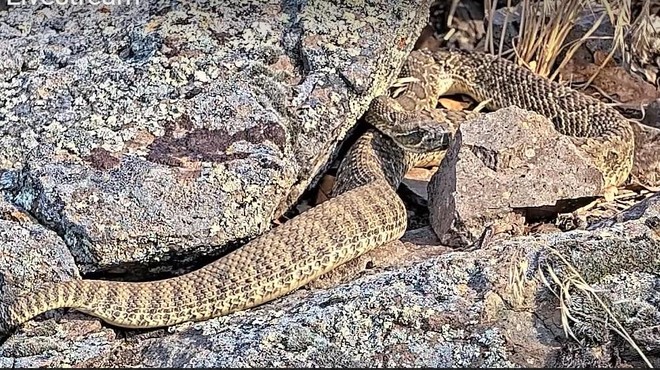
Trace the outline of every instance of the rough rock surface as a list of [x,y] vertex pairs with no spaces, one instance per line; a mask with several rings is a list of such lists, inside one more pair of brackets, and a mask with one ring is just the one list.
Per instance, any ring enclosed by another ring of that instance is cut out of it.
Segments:
[[[28,214],[12,205],[0,196],[0,273],[0,305],[4,297],[14,294],[13,289],[28,290],[32,288],[34,284],[39,284],[44,281],[63,281],[80,277],[73,258],[66,245],[56,233],[41,226]],[[0,190],[8,180],[6,174],[0,177]]]
[[[226,366],[400,366],[460,367],[535,366],[643,366],[639,356],[607,323],[613,323],[593,297],[576,288],[576,278],[569,265],[579,271],[584,283],[590,285],[654,365],[660,365],[657,328],[660,323],[660,275],[660,195],[655,195],[614,218],[596,224],[589,229],[511,238],[495,238],[472,252],[454,252],[427,256],[407,266],[378,268],[351,282],[326,290],[301,290],[261,307],[198,323],[187,323],[160,330],[116,331],[83,314],[69,313],[59,320],[32,321],[0,345],[0,367],[49,366],[151,366],[155,367]],[[571,294],[563,296],[570,311],[569,330],[584,344],[581,348],[563,334],[559,301],[545,285],[541,275],[558,294],[558,281]],[[419,251],[430,247],[416,246]]]
[[374,96],[382,93],[394,77],[428,16],[428,3],[409,0],[373,2],[282,1],[172,2],[151,0],[123,6],[32,6],[12,6],[0,14],[0,169],[15,171],[9,199],[63,238],[83,273],[98,271],[136,272],[136,267],[165,266],[196,260],[202,255],[220,253],[219,246],[238,243],[270,229],[271,220],[288,208],[327,163],[334,150]]
[[556,206],[558,201],[597,196],[603,185],[602,175],[592,163],[581,154],[569,137],[559,134],[548,119],[540,115],[515,107],[510,107],[480,116],[462,124],[438,168],[428,184],[429,206],[431,225],[443,244],[454,246],[466,246],[476,241],[488,226],[496,232],[509,231],[513,233],[524,224],[527,209],[539,209]]

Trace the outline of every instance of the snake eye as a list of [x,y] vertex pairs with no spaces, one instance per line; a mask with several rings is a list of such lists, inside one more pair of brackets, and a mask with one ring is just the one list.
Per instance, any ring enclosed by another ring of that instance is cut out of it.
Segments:
[[397,135],[395,140],[406,149],[415,151],[422,146],[425,140],[425,134],[420,131],[413,130],[400,135]]

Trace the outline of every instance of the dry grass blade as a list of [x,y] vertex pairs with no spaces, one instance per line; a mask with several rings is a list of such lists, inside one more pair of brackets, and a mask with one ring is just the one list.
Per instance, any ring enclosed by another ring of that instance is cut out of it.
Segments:
[[473,112],[479,112],[483,110],[492,100],[493,99],[486,99],[478,104],[475,108],[472,109]]
[[[602,14],[601,16],[592,26],[581,38],[570,43],[570,47],[566,53],[566,56],[562,60],[559,65],[554,72],[549,78],[553,80],[556,79],[561,69],[565,66],[572,56],[573,56],[580,46],[584,44],[598,28],[601,24],[606,14]],[[589,79],[593,80],[597,74],[595,74]],[[606,64],[603,63],[601,68]],[[568,46],[568,44],[564,46]]]
[[417,82],[420,80],[414,77],[403,77],[395,80],[390,87],[395,89],[391,92],[391,96],[395,98],[399,96],[405,91],[406,91],[410,83]]
[[569,325],[569,317],[574,320],[570,315],[570,311],[566,303],[570,299],[570,295],[567,283],[560,280],[552,267],[548,266],[546,270],[555,284],[559,287],[559,291],[554,290],[544,274],[540,271],[539,274],[540,278],[544,285],[559,299],[560,307],[560,315],[563,331],[564,329],[565,336],[573,338],[577,342],[579,342]]
[[526,281],[525,276],[529,266],[528,260],[521,256],[522,252],[517,250],[512,257],[508,272],[509,272],[508,281],[508,286],[510,289],[516,306],[519,307],[524,303],[524,290]]
[[559,298],[560,302],[561,317],[562,325],[566,334],[577,340],[570,328],[568,324],[569,319],[575,321],[575,319],[571,314],[568,303],[570,300],[570,289],[573,285],[575,288],[591,295],[600,306],[615,325],[611,325],[610,320],[605,321],[591,316],[583,315],[590,319],[598,321],[606,325],[627,341],[640,356],[649,368],[653,368],[653,366],[641,349],[635,342],[607,305],[603,301],[599,296],[597,291],[586,282],[574,266],[557,250],[553,248],[548,248],[548,250],[560,259],[567,268],[570,274],[561,280],[550,265],[546,265],[545,269],[559,289],[559,292],[552,289],[541,267],[539,269],[540,278],[553,294]]
[[611,1],[605,0],[599,0],[605,9],[605,13],[608,15],[610,22],[614,28],[614,33],[612,36],[612,48],[606,57],[598,67],[596,71],[592,75],[583,85],[583,87],[589,86],[598,74],[609,62],[617,51],[620,51],[625,56],[625,32],[630,23],[631,9],[631,0],[615,0]]
[[[520,13],[520,25],[518,35],[512,39],[516,62],[540,75],[552,79],[557,79],[558,72],[584,43],[589,40],[607,17],[613,26],[612,47],[608,56],[585,86],[591,83],[597,74],[613,56],[616,51],[624,52],[625,44],[624,37],[630,24],[631,10],[631,0],[579,0],[571,1],[549,0],[524,0],[518,5]],[[493,0],[484,0],[484,8],[487,12],[488,22],[485,47],[491,53],[501,55],[507,51],[503,50],[504,41],[504,31],[499,41],[499,48],[495,51],[493,36],[493,16],[496,4]],[[588,10],[593,14],[602,13],[594,22],[590,28],[581,38],[567,43],[566,41],[575,24]],[[638,19],[633,40],[642,44],[649,41],[642,36],[648,35],[648,24],[642,19]],[[508,27],[511,1],[506,1],[509,11],[505,12],[503,31]],[[648,9],[649,0],[644,0],[644,9]],[[562,61],[558,61],[559,56],[563,53]]]
[[[499,45],[497,54],[498,56],[502,56],[503,52],[504,42],[506,33],[502,32],[500,36]],[[510,12],[508,10],[505,15],[504,24],[508,24]],[[511,9],[512,5],[511,4],[511,0],[507,0],[507,9]]]
[[[643,3],[640,14],[631,26],[630,33],[630,48],[633,50],[640,51],[645,54],[651,49],[650,46],[651,39],[648,35],[653,35],[656,31],[653,26],[650,14],[650,0],[645,0]],[[631,53],[623,53],[624,57],[624,62],[629,65],[631,62]],[[642,54],[642,58],[647,56]]]
[[392,87],[401,87],[406,86],[411,83],[421,81],[417,78],[413,77],[402,77],[396,79],[391,86]]
[[[533,2],[529,0],[523,0],[525,19],[523,24],[522,22],[518,43],[513,45],[522,62],[528,66],[535,62],[534,72],[545,77],[549,76],[562,49],[565,41],[575,22],[586,5],[585,0],[579,0],[563,3],[565,6],[552,5],[552,1]],[[567,54],[566,58],[571,57]]]
[[484,5],[485,15],[489,21],[488,26],[486,30],[486,36],[485,51],[493,53],[494,52],[493,33],[493,29],[494,16],[496,9],[497,1],[488,0],[484,0]]
[[451,5],[450,3],[450,8],[448,12],[446,26],[449,28],[451,28],[452,20],[453,22],[453,17],[456,11],[458,4],[461,1],[459,0],[452,0]]
[[[618,50],[623,53],[625,50],[625,35],[630,25],[632,9],[632,0],[600,0],[605,7],[611,23],[614,27],[613,44],[613,50]],[[650,1],[644,0],[646,4]]]

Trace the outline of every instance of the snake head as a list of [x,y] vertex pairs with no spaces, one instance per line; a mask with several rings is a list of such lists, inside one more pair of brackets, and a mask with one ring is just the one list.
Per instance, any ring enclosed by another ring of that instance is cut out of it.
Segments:
[[406,150],[417,153],[441,150],[448,146],[454,131],[451,122],[447,120],[447,116],[436,109],[428,110],[418,110],[408,111],[402,108],[397,101],[384,95],[374,98],[365,116],[366,121],[376,128],[382,133],[394,140],[398,145]]
[[442,150],[447,149],[452,137],[452,130],[448,129],[444,124],[437,120],[426,111],[408,112],[406,119],[405,129],[400,129],[387,134],[400,146],[409,151],[419,153]]

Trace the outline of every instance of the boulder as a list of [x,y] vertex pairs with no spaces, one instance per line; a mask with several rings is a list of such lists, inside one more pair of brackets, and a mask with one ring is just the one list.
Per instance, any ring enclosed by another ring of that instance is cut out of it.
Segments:
[[274,220],[287,210],[332,159],[334,151],[374,96],[383,94],[394,78],[428,17],[428,1],[401,1],[334,3],[325,1],[191,2],[170,3],[152,0],[122,5],[49,6],[13,5],[0,12],[0,85],[0,171],[13,171],[15,181],[7,197],[64,240],[83,274],[115,273],[127,278],[143,278],[197,261],[203,256],[216,257],[227,249],[270,229]]
[[496,232],[506,231],[516,234],[522,229],[526,217],[534,217],[561,206],[560,202],[599,195],[603,184],[602,176],[595,166],[584,156],[568,137],[558,133],[550,120],[540,115],[515,107],[508,107],[470,119],[461,125],[437,170],[428,183],[428,194],[431,225],[443,244],[454,246],[466,246],[476,241],[488,226]]

